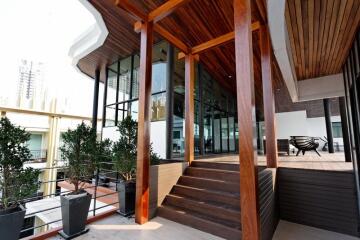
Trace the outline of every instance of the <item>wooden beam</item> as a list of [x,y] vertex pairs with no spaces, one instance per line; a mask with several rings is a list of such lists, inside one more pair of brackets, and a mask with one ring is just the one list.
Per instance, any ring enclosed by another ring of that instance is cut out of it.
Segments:
[[[134,25],[134,29],[136,32],[140,32],[141,27],[144,22],[148,22],[148,16],[127,0],[115,0],[115,5],[124,9],[137,21]],[[160,35],[166,40],[173,45],[182,51],[188,54],[189,50],[189,49],[185,43],[184,43],[164,28],[157,24],[154,24],[153,27],[154,31],[158,33]]]
[[115,0],[115,5],[122,8],[128,12],[129,13],[130,13],[133,18],[138,21],[147,21],[147,15],[141,11],[134,5],[128,0]]
[[136,223],[143,224],[147,222],[149,218],[149,178],[150,156],[150,128],[151,88],[152,66],[153,25],[153,22],[147,22],[142,24],[141,32],[140,55],[139,84],[139,97],[138,128],[137,151],[136,189],[135,219]]
[[[199,54],[205,51],[218,46],[226,43],[232,41],[235,37],[235,32],[233,31],[228,33],[208,41],[193,47],[191,50],[191,54],[196,55],[194,54]],[[257,31],[259,28],[260,30],[260,24],[257,20],[256,22],[252,23],[251,27],[252,31]],[[178,59],[184,58],[186,54],[181,52],[178,55]]]
[[239,151],[240,173],[240,197],[241,213],[242,235],[242,240],[260,240],[260,229],[257,188],[258,187],[257,178],[257,171],[256,136],[254,135],[256,126],[255,109],[253,62],[252,34],[251,27],[251,0],[234,0],[234,16],[235,38],[236,79],[237,97],[237,106],[239,133]]
[[263,23],[267,23],[267,11],[265,6],[264,5],[264,1],[262,0],[256,0],[256,5],[260,14]]
[[272,59],[271,46],[269,32],[267,26],[262,26],[260,32],[260,39],[261,61],[262,78],[263,92],[264,114],[265,122],[266,147],[266,151],[267,167],[272,168],[277,168],[278,164],[278,160],[277,141],[276,134],[275,111],[275,106],[274,89],[272,75],[273,77],[272,68]]
[[155,25],[154,26],[154,30],[159,34],[166,40],[173,45],[182,51],[186,53],[190,52],[189,51],[189,47],[187,45],[177,38],[172,34],[164,28],[157,24]]
[[190,163],[194,159],[194,93],[195,71],[195,60],[194,56],[190,54],[185,56],[185,154],[184,159]]
[[169,15],[173,12],[178,8],[189,2],[191,0],[170,0],[160,6],[149,13],[148,17],[148,21],[154,21],[154,23],[155,23],[161,20]]
[[[159,34],[166,40],[174,46],[181,50],[182,51],[187,53],[189,50],[185,43],[184,43],[169,32],[164,28],[159,25],[154,24],[154,31],[155,31]],[[141,31],[142,26],[143,22],[141,21],[136,21],[134,25],[134,31],[138,33]]]

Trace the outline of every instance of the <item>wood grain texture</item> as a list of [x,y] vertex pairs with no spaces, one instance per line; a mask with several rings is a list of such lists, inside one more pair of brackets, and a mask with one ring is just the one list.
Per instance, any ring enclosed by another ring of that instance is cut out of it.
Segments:
[[173,12],[178,8],[190,1],[191,0],[170,0],[153,10],[148,14],[148,21],[154,21],[155,23],[161,20],[169,15]]
[[139,74],[139,97],[138,128],[137,151],[136,187],[135,221],[140,224],[146,223],[149,219],[149,178],[150,156],[150,124],[151,118],[150,114],[151,102],[151,88],[152,66],[152,56],[153,34],[153,22],[148,22],[143,24],[141,31],[140,65]]
[[185,148],[184,159],[190,163],[194,160],[194,95],[195,73],[195,60],[194,56],[190,54],[185,56]]
[[261,59],[262,80],[263,88],[264,116],[265,124],[266,147],[267,167],[272,168],[276,168],[278,165],[278,153],[276,132],[275,113],[275,100],[273,83],[272,76],[273,76],[272,69],[272,55],[270,39],[269,32],[267,26],[262,26],[260,30],[260,37]]
[[298,79],[301,80],[333,74],[341,72],[341,68],[349,51],[360,23],[360,1],[354,0],[288,0],[285,13],[293,58]]
[[257,188],[257,161],[256,146],[253,146],[256,142],[254,134],[255,130],[255,106],[254,87],[253,64],[252,38],[251,25],[251,4],[250,0],[234,0],[234,10],[235,42],[236,72],[237,98],[237,105],[239,133],[239,150],[240,172],[240,194],[241,210],[242,240],[256,240],[260,239],[260,229],[259,212]]

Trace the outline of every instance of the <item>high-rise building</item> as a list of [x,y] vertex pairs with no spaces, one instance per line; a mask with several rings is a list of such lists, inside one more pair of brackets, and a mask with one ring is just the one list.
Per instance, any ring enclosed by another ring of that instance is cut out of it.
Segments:
[[46,92],[44,86],[44,64],[40,62],[31,61],[22,59],[20,63],[19,68],[19,73],[17,97],[17,107],[22,108],[26,108],[44,110],[45,106],[45,98]]

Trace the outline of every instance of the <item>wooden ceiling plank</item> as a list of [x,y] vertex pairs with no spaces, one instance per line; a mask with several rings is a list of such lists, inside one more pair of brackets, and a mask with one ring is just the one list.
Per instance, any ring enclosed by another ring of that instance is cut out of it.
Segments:
[[124,9],[131,14],[132,17],[137,21],[147,21],[147,15],[141,11],[135,6],[127,0],[115,0],[115,5]]
[[168,1],[152,11],[148,14],[148,21],[154,21],[154,23],[155,23],[162,20],[164,18],[168,16],[178,8],[189,2],[191,0],[170,0]]
[[360,7],[360,3],[359,1],[355,1],[354,3],[351,20],[352,19],[354,19],[353,24],[349,24],[347,25],[347,29],[345,31],[347,34],[347,38],[343,39],[344,42],[340,45],[342,46],[340,56],[337,61],[336,67],[337,65],[339,69],[336,71],[340,71],[343,64],[345,60],[347,55],[348,55],[351,48],[351,44],[352,44],[354,40],[356,35],[356,31],[358,28],[360,24],[360,13],[359,15]]
[[314,57],[314,30],[315,26],[314,21],[314,0],[309,0],[308,3],[308,11],[309,35],[309,64],[308,68],[309,74],[309,78],[314,77],[312,73],[312,69]]
[[319,25],[320,27],[319,38],[319,42],[317,52],[317,57],[315,65],[315,69],[316,69],[314,74],[317,76],[320,74],[320,69],[321,53],[322,47],[324,43],[323,39],[325,28],[325,24],[326,10],[327,0],[322,0],[321,2],[320,0],[321,6],[320,17],[320,21]]
[[326,9],[325,26],[323,40],[322,38],[323,43],[321,51],[320,64],[320,71],[322,74],[323,70],[323,64],[326,60],[326,50],[329,38],[329,33],[331,18],[334,0],[328,0],[327,2]]
[[295,68],[296,68],[296,72],[298,76],[301,74],[301,57],[300,53],[299,44],[294,44],[300,42],[298,35],[296,18],[296,14],[294,1],[286,1],[286,8],[287,8],[285,17],[286,17],[288,25],[288,31],[290,38],[290,42],[293,38],[293,43],[295,47],[292,47],[293,51],[293,55],[294,63],[296,63]]
[[315,75],[316,69],[316,65],[318,49],[319,44],[320,28],[320,17],[321,1],[314,1],[315,5],[314,3],[314,31],[313,36],[314,40],[313,49],[312,70],[312,76],[316,77],[316,73]]
[[300,48],[301,64],[300,68],[302,73],[304,74],[305,72],[305,56],[304,37],[302,19],[303,18],[302,14],[301,1],[303,0],[295,0],[296,17],[297,25],[299,36]]
[[336,23],[339,10],[340,1],[336,0],[333,4],[331,19],[329,29],[329,34],[328,38],[326,51],[325,54],[326,58],[322,66],[322,72],[327,72],[326,69],[326,67],[328,63],[331,59],[330,58],[330,53],[334,36],[335,32]]
[[261,0],[256,0],[256,5],[261,16],[262,20],[263,23],[267,23],[267,11],[265,5],[264,7],[264,2]]
[[[335,46],[336,49],[339,49],[342,43],[344,38],[346,39],[347,35],[347,32],[345,32],[348,26],[348,22],[351,17],[352,12],[354,5],[354,0],[348,0],[347,3],[347,5],[345,9],[340,28],[339,37],[339,38],[336,45]],[[335,69],[336,68],[337,60],[333,61],[330,67],[331,69]],[[336,56],[335,58],[338,59],[339,57],[340,51],[337,51]]]
[[309,27],[308,8],[308,4],[309,0],[303,0],[301,1],[302,15],[302,25],[304,37],[304,46],[305,66],[304,64],[305,70],[305,74],[306,78],[309,78],[309,57]]
[[335,47],[339,39],[340,28],[342,24],[342,20],[343,20],[347,1],[341,1],[340,4],[339,10],[337,15],[334,37],[333,35],[333,40],[330,49],[331,49],[329,53],[329,59],[325,67],[326,71],[327,72],[331,71],[331,66],[337,57],[338,56],[334,56],[335,54]]

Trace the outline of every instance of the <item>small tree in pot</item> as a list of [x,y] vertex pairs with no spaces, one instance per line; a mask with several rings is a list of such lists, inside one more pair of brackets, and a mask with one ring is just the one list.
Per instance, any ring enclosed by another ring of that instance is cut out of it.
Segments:
[[85,227],[92,196],[83,189],[86,182],[88,182],[92,178],[95,167],[91,154],[93,151],[94,142],[96,141],[96,131],[82,122],[75,130],[69,130],[62,134],[63,144],[60,149],[60,150],[65,161],[66,169],[65,173],[69,183],[73,184],[74,189],[71,193],[61,196],[61,208],[62,214],[63,230],[59,232],[64,238],[69,239],[87,232],[88,231]]
[[[118,130],[120,133],[120,137],[118,141],[114,143],[113,148],[113,159],[115,168],[122,180],[118,185],[119,199],[119,213],[124,216],[128,216],[134,213],[135,207],[135,194],[136,190],[135,179],[136,174],[137,140],[137,122],[132,119],[131,116],[127,116],[119,125]],[[154,153],[151,146],[150,153],[150,164],[154,165],[159,163],[159,159],[158,155]]]
[[15,240],[19,238],[25,215],[25,208],[21,205],[25,202],[22,199],[34,196],[38,189],[38,177],[40,173],[39,171],[32,168],[23,168],[23,164],[31,160],[31,154],[26,144],[31,135],[22,129],[13,125],[8,118],[4,117],[0,119],[0,233],[1,239]]

